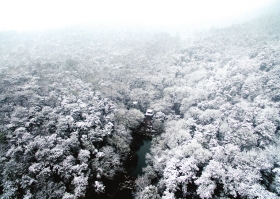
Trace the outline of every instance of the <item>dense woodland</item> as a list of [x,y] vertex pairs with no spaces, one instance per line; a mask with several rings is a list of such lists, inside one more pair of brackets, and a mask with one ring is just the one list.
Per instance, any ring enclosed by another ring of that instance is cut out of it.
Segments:
[[153,108],[157,114],[153,126],[159,134],[153,136],[151,150],[146,159],[148,165],[144,170],[144,174],[135,180],[134,197],[142,199],[203,198],[249,198],[280,198],[280,111],[280,15],[272,14],[252,21],[228,27],[190,34],[184,33],[172,35],[164,32],[125,28],[91,27],[73,27],[45,32],[4,32],[0,33],[0,171],[1,175],[0,198],[48,199],[53,198],[73,199],[84,198],[107,198],[111,183],[127,172],[125,166],[131,150],[133,139],[132,132],[140,126],[147,108]]

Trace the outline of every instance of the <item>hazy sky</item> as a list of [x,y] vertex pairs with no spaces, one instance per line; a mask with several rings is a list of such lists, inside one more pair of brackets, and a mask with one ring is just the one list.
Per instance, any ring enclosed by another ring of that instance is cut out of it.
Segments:
[[271,2],[277,0],[0,0],[0,30],[41,30],[82,23],[115,23],[158,26],[197,26],[197,25],[224,21],[244,14],[253,10],[259,9]]

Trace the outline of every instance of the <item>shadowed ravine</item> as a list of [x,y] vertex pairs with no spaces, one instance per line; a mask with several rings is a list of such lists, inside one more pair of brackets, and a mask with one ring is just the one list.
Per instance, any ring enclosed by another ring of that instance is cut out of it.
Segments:
[[148,152],[150,151],[151,143],[151,139],[144,139],[143,142],[143,144],[138,151],[136,151],[137,156],[138,154],[138,159],[136,167],[134,167],[132,171],[131,171],[129,175],[134,177],[138,177],[137,176],[142,174],[142,167],[143,169],[146,165],[147,166],[145,161],[145,157]]

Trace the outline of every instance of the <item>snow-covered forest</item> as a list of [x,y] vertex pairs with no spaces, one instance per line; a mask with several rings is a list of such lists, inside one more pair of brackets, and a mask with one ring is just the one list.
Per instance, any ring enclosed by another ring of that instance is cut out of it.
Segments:
[[153,135],[151,149],[146,156],[147,167],[143,168],[144,174],[135,179],[131,193],[134,198],[142,199],[209,198],[261,198],[265,199],[280,198],[280,74],[280,15],[272,14],[245,23],[189,34],[170,34],[165,32],[126,28],[90,27],[72,27],[44,32],[19,32],[13,31],[0,33],[0,182],[0,198],[48,199],[53,198],[73,199],[84,198],[114,198],[120,184],[112,185],[128,173],[126,166],[133,143],[133,132],[141,125],[146,109],[152,108],[159,117],[154,119],[153,127],[159,134]]

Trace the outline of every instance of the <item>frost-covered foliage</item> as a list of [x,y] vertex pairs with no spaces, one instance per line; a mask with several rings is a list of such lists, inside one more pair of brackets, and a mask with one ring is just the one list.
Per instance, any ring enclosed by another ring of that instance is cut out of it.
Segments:
[[[171,107],[179,106],[179,119],[168,120],[165,133],[153,140],[151,151],[147,157],[147,161],[157,175],[149,178],[157,181],[158,190],[163,198],[184,198],[188,197],[211,198],[229,197],[250,198],[279,198],[279,177],[278,173],[280,158],[279,154],[280,118],[279,114],[280,102],[279,98],[280,88],[280,61],[279,56],[280,44],[278,40],[280,23],[279,19],[272,18],[268,19],[264,18],[260,21],[231,27],[227,29],[213,30],[202,40],[195,42],[193,46],[182,49],[179,55],[173,56],[177,59],[174,67],[178,71],[175,75],[174,83],[164,89],[163,101]],[[149,176],[147,171],[145,175]]]
[[[120,171],[120,158],[114,146],[104,146],[105,142],[114,131],[113,116],[115,109],[114,104],[107,98],[103,98],[100,93],[92,90],[92,86],[72,77],[71,74],[55,71],[47,71],[42,74],[34,74],[36,69],[20,74],[4,74],[1,78],[1,130],[5,135],[4,145],[7,150],[1,157],[2,174],[1,181],[3,192],[1,198],[83,198],[90,186],[95,188],[97,193],[104,191],[105,187],[100,180],[108,178],[112,179],[116,172]],[[96,168],[95,162],[100,162]],[[95,180],[95,184],[89,184]]]

